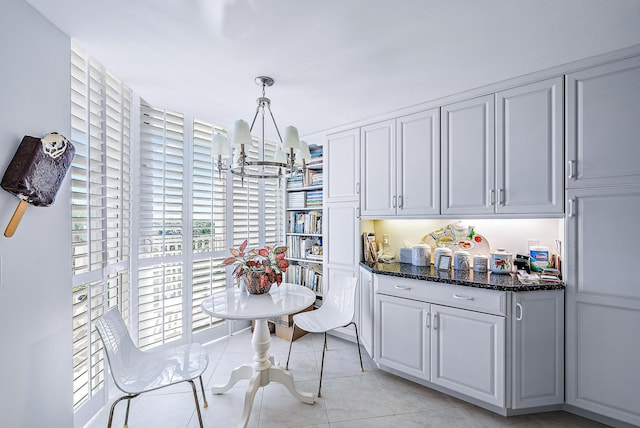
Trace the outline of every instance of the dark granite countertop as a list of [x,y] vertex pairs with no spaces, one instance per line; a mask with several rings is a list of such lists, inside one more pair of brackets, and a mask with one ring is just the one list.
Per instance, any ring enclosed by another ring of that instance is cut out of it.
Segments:
[[472,270],[466,271],[451,270],[447,271],[439,271],[435,269],[433,265],[421,267],[410,264],[394,262],[395,263],[369,263],[359,262],[361,266],[374,273],[379,274],[413,279],[426,280],[430,281],[503,291],[527,291],[564,289],[564,283],[554,283],[524,284],[520,282],[515,274],[501,274],[479,273]]

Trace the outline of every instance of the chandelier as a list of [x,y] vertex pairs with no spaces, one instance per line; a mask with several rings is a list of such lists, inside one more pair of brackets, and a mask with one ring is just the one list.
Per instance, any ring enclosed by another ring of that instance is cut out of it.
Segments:
[[[213,139],[213,156],[217,158],[217,167],[219,172],[226,171],[241,177],[243,183],[245,177],[253,178],[280,179],[286,174],[294,174],[300,171],[306,172],[306,164],[311,158],[308,144],[299,139],[298,130],[292,126],[285,127],[283,140],[271,109],[271,100],[265,96],[266,87],[271,87],[275,83],[271,77],[259,76],[254,79],[256,84],[262,87],[262,96],[257,99],[257,108],[250,127],[245,120],[237,120],[234,125],[231,149],[224,134],[214,134]],[[258,159],[252,160],[248,155],[246,149],[253,144],[252,132],[257,119],[260,114],[262,147],[264,148],[265,138],[265,116],[267,112],[272,121],[281,144],[276,150],[273,160],[266,160],[263,155]],[[233,157],[229,166],[223,162],[223,158],[227,159]],[[237,156],[232,157],[232,147]]]

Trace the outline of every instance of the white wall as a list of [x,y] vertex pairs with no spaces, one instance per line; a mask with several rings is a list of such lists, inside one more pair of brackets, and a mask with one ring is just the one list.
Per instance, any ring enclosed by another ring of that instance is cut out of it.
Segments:
[[[73,427],[72,378],[70,200],[70,181],[68,176],[51,207],[29,207],[14,236],[10,238],[0,237],[1,276],[0,281],[0,367],[2,371],[0,385],[0,425],[4,427]],[[4,172],[23,136],[28,135],[39,137],[53,130],[69,136],[70,118],[70,42],[68,37],[56,28],[23,0],[3,0],[0,20],[0,175]],[[16,197],[0,189],[0,230],[4,230],[18,202]]]

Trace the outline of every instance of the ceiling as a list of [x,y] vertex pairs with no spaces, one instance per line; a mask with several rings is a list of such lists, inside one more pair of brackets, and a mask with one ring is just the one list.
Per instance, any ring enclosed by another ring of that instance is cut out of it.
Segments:
[[266,91],[279,127],[295,124],[302,135],[316,132],[557,65],[640,43],[640,0],[228,0],[26,0],[152,105],[181,112],[228,127],[239,117],[251,121],[261,89],[253,83],[257,75],[273,76],[276,85]]

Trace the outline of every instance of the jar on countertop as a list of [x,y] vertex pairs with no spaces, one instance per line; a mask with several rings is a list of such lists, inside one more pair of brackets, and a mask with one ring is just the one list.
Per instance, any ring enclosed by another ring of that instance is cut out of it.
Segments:
[[470,269],[470,255],[468,251],[461,250],[454,252],[454,270],[461,270],[465,271]]
[[500,248],[491,253],[490,266],[492,273],[497,274],[509,274],[512,272],[513,262],[513,254],[505,251],[507,250]]

